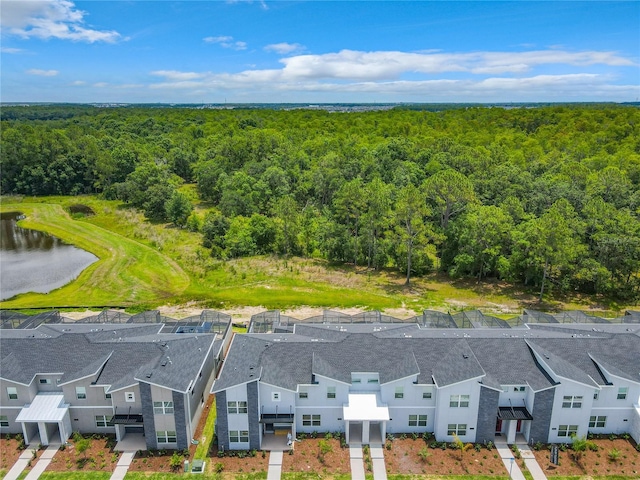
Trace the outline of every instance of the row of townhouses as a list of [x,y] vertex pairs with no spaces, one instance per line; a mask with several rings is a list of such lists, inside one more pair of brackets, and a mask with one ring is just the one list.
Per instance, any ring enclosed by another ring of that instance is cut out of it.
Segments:
[[35,442],[45,444],[65,442],[73,432],[114,434],[119,442],[131,434],[143,439],[142,446],[151,449],[185,449],[191,443],[214,377],[220,366],[225,347],[231,342],[231,318],[218,325],[218,333],[212,333],[211,323],[197,321],[192,324],[132,323],[42,323],[31,329],[28,320],[15,328],[0,329],[0,433],[23,433],[26,443]]
[[216,431],[221,449],[260,449],[279,434],[295,436],[301,432],[344,432],[348,443],[381,443],[387,434],[432,432],[438,441],[453,441],[455,435],[465,442],[495,442],[497,436],[513,443],[519,435],[531,443],[567,443],[588,433],[628,433],[640,443],[640,324],[533,324],[511,329],[495,328],[474,329],[424,328],[417,324],[367,323],[301,323],[278,329],[281,319],[270,324],[272,333],[251,333],[234,336],[222,369],[212,388],[218,402]]

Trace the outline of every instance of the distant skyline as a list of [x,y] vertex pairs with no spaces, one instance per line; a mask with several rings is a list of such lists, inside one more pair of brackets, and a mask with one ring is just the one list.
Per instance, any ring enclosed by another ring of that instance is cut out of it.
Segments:
[[140,1],[0,0],[1,41],[1,102],[246,103],[417,102],[512,102],[637,101],[640,96],[640,2],[582,1],[507,2],[339,1]]

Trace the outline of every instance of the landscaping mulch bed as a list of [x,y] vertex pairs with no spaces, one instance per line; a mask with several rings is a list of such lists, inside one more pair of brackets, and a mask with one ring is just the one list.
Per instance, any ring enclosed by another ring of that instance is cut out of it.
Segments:
[[539,464],[547,476],[587,476],[623,475],[632,478],[640,478],[640,453],[636,448],[636,444],[632,439],[618,438],[614,436],[588,439],[595,445],[594,450],[588,448],[581,454],[577,454],[568,446],[564,452],[562,447],[559,452],[559,465],[550,464],[550,448],[546,446],[538,450],[533,450]]
[[110,472],[114,470],[120,456],[120,452],[114,452],[113,448],[116,442],[114,436],[104,435],[87,435],[83,437],[89,440],[89,445],[85,452],[79,452],[76,445],[80,438],[74,435],[74,437],[69,439],[66,445],[61,446],[49,465],[46,471],[95,471]]
[[402,436],[386,443],[384,451],[386,469],[389,474],[397,474],[488,475],[504,475],[506,471],[496,448],[488,449],[484,446],[476,447],[468,443],[464,452],[446,447],[442,449],[442,444],[429,439],[406,437]]
[[0,470],[9,470],[18,459],[24,450],[19,448],[22,439],[16,439],[12,434],[8,438],[4,436],[0,439]]
[[283,473],[290,472],[314,472],[320,475],[343,474],[348,474],[350,471],[350,465],[349,448],[341,448],[341,440],[334,438],[328,439],[322,438],[305,438],[295,442],[293,454],[289,455],[286,451],[283,457],[283,462],[282,469]]
[[214,441],[210,450],[210,455],[206,460],[207,464],[205,468],[208,473],[220,473],[224,472],[245,473],[266,472],[268,468],[269,452],[265,452],[263,457],[263,451],[248,452],[246,451],[228,451],[224,452],[224,456],[218,456],[219,449],[216,441]]

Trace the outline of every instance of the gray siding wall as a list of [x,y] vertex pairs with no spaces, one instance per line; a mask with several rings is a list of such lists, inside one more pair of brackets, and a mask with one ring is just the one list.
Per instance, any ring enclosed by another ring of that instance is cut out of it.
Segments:
[[476,443],[484,443],[490,441],[494,442],[496,423],[500,392],[483,387],[481,387],[480,392],[478,415],[476,437]]
[[215,431],[219,449],[227,451],[229,448],[229,430],[228,428],[226,391],[223,391],[216,393],[216,422]]
[[260,430],[259,417],[260,413],[259,408],[258,381],[255,381],[247,384],[247,391],[248,413],[249,427],[250,449],[260,449]]
[[187,417],[188,415],[185,409],[185,394],[173,391],[174,415],[177,440],[177,449],[182,450],[188,448],[190,441],[188,437],[189,433],[187,430]]
[[153,402],[151,392],[151,385],[141,382],[139,384],[140,397],[144,426],[145,437],[148,449],[157,449],[157,442],[154,417]]
[[192,430],[194,433],[196,429],[196,424],[199,420],[203,405],[202,398],[206,403],[211,383],[211,378],[214,374],[214,351],[212,350],[207,357],[204,363],[201,376],[195,379],[195,384],[192,390],[189,394],[190,410],[191,414]]
[[546,443],[549,441],[550,431],[550,426],[553,406],[555,393],[555,388],[552,388],[535,393],[532,415],[533,419],[531,425],[529,441],[534,443],[539,442]]

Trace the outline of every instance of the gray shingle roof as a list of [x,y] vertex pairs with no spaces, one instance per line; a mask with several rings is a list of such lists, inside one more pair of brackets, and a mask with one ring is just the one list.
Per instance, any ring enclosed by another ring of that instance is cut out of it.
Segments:
[[[108,325],[62,324],[42,326],[30,331],[22,330],[17,334],[13,331],[3,331],[0,340],[0,371],[3,378],[28,385],[38,373],[63,373],[61,384],[96,373],[104,365],[96,380],[97,385],[110,385],[112,390],[137,383],[136,378],[179,391],[186,391],[190,382],[195,380],[207,353],[216,339],[214,334],[181,334],[169,335],[151,334],[160,330],[160,325]],[[163,358],[170,360],[162,367]],[[151,378],[146,377],[151,372]]]
[[640,342],[637,333],[607,326],[606,331],[587,331],[579,329],[580,335],[560,324],[555,328],[545,325],[544,329],[454,331],[450,329],[422,329],[415,325],[397,325],[375,324],[357,325],[297,324],[295,334],[249,334],[236,336],[220,376],[214,385],[214,392],[235,385],[259,379],[270,384],[293,390],[300,384],[309,384],[313,373],[349,383],[351,372],[379,372],[381,384],[417,374],[418,384],[447,385],[479,377],[484,385],[499,389],[501,385],[528,385],[536,391],[551,387],[556,384],[537,361],[532,349],[539,354],[556,374],[596,387],[607,383],[590,356],[599,360],[610,373],[640,382]]

